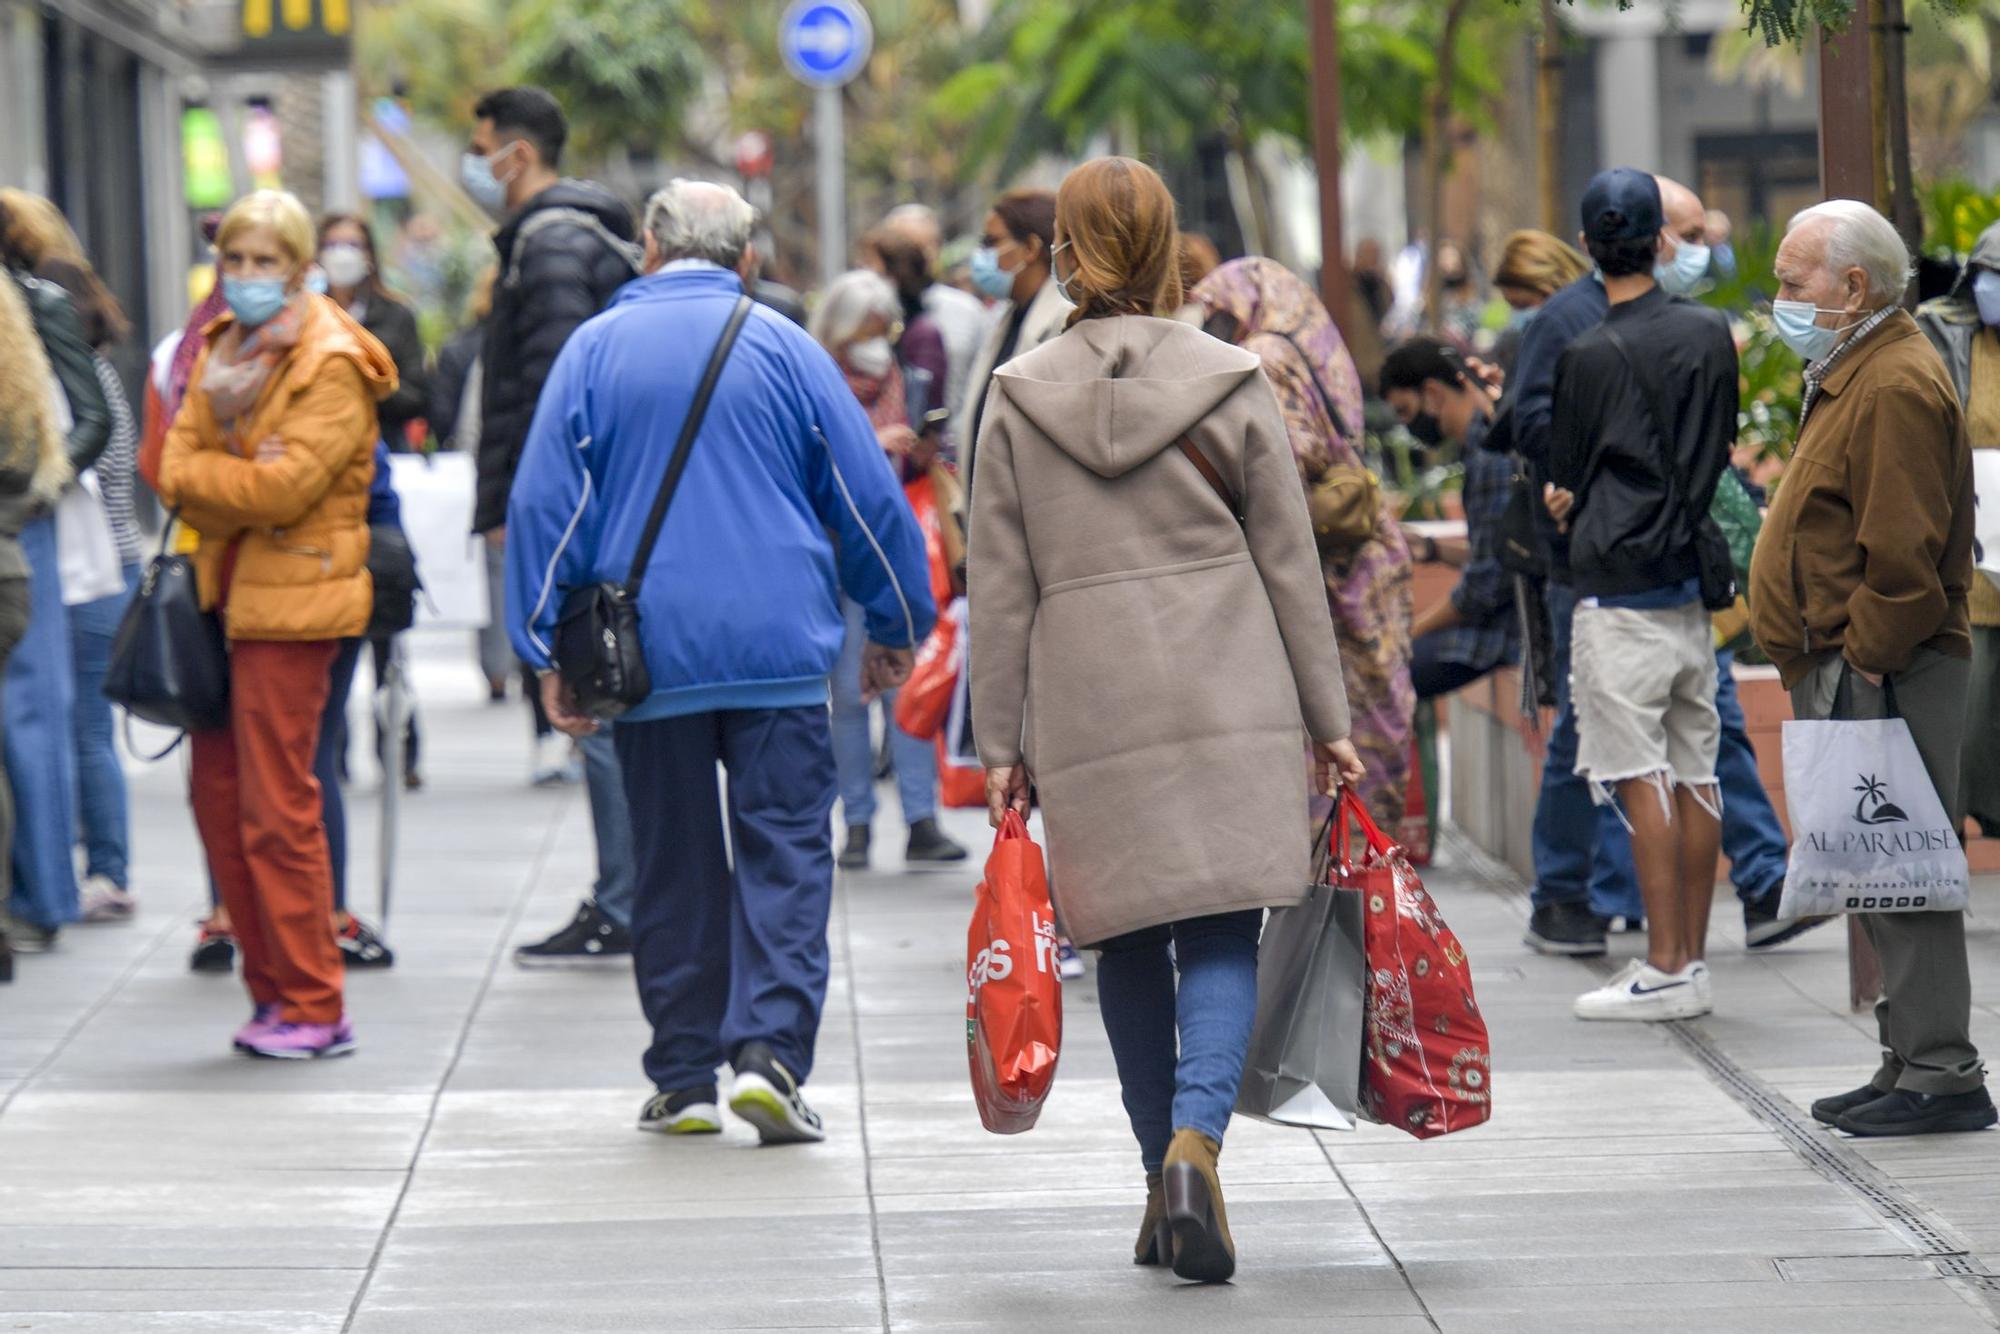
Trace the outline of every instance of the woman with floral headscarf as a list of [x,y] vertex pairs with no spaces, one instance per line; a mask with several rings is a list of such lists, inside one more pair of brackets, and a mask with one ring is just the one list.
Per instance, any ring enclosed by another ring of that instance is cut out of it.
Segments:
[[[1226,263],[1201,282],[1192,293],[1208,310],[1207,332],[1259,355],[1282,410],[1303,484],[1310,491],[1336,469],[1361,469],[1362,396],[1357,368],[1323,305],[1302,280],[1273,260],[1254,256]],[[1412,561],[1398,525],[1385,502],[1377,504],[1371,532],[1356,544],[1322,541],[1321,557],[1352,715],[1352,740],[1368,770],[1358,793],[1376,819],[1389,828],[1402,821],[1416,699],[1411,681]]]

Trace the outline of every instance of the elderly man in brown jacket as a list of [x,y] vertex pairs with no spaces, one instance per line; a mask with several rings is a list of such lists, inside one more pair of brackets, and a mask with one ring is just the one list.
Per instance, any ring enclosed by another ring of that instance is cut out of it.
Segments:
[[[1970,667],[1968,599],[1974,519],[1970,456],[1958,397],[1941,359],[1899,303],[1908,280],[1909,256],[1892,225],[1866,204],[1837,199],[1794,217],[1773,266],[1781,287],[1774,311],[1780,335],[1808,361],[1801,433],[1753,558],[1750,595],[1756,638],[1779,669],[1800,719],[1888,717],[1890,700],[1906,722],[1944,806],[1958,822],[1960,745]],[[1854,1135],[1887,1136],[1981,1129],[1997,1120],[1969,1032],[1971,994],[1962,913],[1861,914],[1882,962],[1885,997],[1876,1008],[1883,1060],[1870,1084],[1814,1103],[1814,1117]]]

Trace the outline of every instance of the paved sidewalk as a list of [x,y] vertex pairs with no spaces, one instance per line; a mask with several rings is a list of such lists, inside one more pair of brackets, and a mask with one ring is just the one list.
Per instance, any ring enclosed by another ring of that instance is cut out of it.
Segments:
[[[1089,980],[1072,988],[1062,1074],[1039,1128],[1017,1139],[985,1135],[969,1103],[963,1057],[963,935],[972,873],[907,876],[890,866],[842,885],[832,930],[836,969],[812,1092],[833,1136],[824,1147],[760,1150],[746,1126],[705,1142],[639,1135],[641,1027],[628,974],[517,972],[506,953],[563,922],[590,875],[593,848],[580,790],[531,791],[524,710],[490,707],[455,637],[419,652],[429,789],[404,802],[401,884],[389,925],[398,967],[353,979],[359,1055],[305,1066],[252,1063],[227,1050],[248,1003],[235,980],[192,977],[184,965],[204,887],[177,760],[134,772],[141,916],[134,925],[77,929],[0,993],[0,1329],[151,1334],[155,1331],[410,1334],[778,1329],[1501,1331],[1592,1334],[1624,1327],[1774,1334],[1950,1334],[1997,1328],[1987,1267],[2000,1274],[2000,1134],[1857,1147],[1801,1122],[1804,1101],[1857,1082],[1870,1064],[1865,1022],[1845,1014],[1840,938],[1822,929],[1769,959],[1747,959],[1730,904],[1718,904],[1717,1016],[1672,1030],[1580,1025],[1567,1004],[1596,975],[1582,964],[1533,958],[1517,945],[1524,909],[1509,883],[1463,859],[1427,879],[1471,954],[1496,1041],[1496,1121],[1464,1135],[1421,1144],[1381,1127],[1325,1137],[1238,1122],[1222,1163],[1243,1268],[1232,1287],[1200,1290],[1128,1263],[1143,1194]],[[353,841],[360,906],[372,910],[373,781],[360,744]],[[1976,990],[1991,999],[2000,980],[2000,933],[1974,923]],[[1983,1044],[2000,1045],[2000,1017],[1988,1004],[1975,1020]],[[964,817],[954,830],[983,844],[982,821]]]

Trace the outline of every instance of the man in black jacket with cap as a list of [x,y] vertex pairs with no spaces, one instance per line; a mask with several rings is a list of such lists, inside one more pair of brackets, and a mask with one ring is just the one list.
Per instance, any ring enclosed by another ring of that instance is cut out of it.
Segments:
[[1648,955],[1575,1003],[1581,1019],[1688,1019],[1711,1009],[1705,944],[1719,839],[1720,793],[1715,770],[1721,728],[1715,705],[1716,667],[1697,545],[1710,526],[1709,507],[1735,437],[1739,371],[1731,332],[1721,313],[1666,294],[1654,278],[1662,220],[1660,188],[1651,175],[1620,167],[1594,177],[1582,200],[1583,237],[1603,277],[1609,310],[1603,324],[1573,342],[1558,362],[1549,455],[1548,510],[1569,533],[1569,563],[1579,600],[1572,629],[1572,692],[1579,732],[1576,768],[1600,803],[1618,799],[1629,829],[1649,930]]
[[[632,215],[622,202],[595,183],[561,178],[556,171],[567,135],[566,120],[554,97],[539,88],[517,87],[487,93],[475,107],[476,125],[461,165],[461,183],[479,204],[506,219],[496,235],[498,273],[482,356],[482,396],[474,528],[496,546],[503,542],[509,493],[543,386],[562,347],[577,328],[601,311],[620,287],[637,275],[640,255]],[[516,963],[526,967],[622,962],[630,953],[629,921],[635,881],[630,817],[609,731],[580,740],[598,850],[599,874],[592,896],[581,903],[571,922],[549,938],[516,950]],[[566,771],[568,739],[538,726],[538,752],[535,781]]]

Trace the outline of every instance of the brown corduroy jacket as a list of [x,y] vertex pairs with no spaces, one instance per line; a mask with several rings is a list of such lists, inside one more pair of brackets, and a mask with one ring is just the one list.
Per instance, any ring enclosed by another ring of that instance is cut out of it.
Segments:
[[1971,653],[1967,599],[1971,577],[1974,518],[1971,458],[1958,396],[1943,362],[1908,314],[1898,311],[1833,367],[1807,417],[1755,548],[1749,591],[1755,637],[1791,688],[1831,653],[1842,652],[1853,666],[1872,675],[1904,670],[1921,647],[1962,658]]

